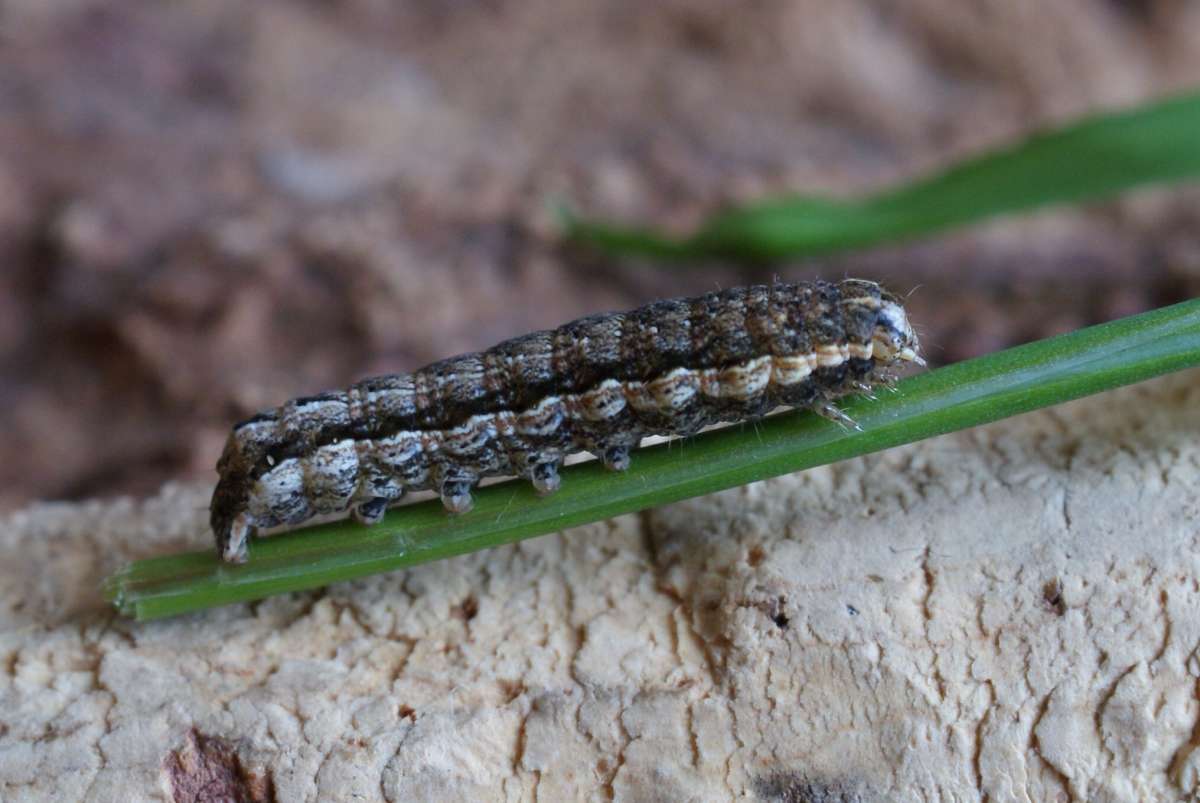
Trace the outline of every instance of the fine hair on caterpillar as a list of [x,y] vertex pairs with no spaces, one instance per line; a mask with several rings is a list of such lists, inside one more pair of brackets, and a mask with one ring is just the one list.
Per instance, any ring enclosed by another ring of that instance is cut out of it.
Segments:
[[642,439],[651,435],[686,436],[715,423],[757,420],[779,406],[806,408],[844,424],[854,425],[833,403],[840,397],[892,382],[891,369],[904,361],[922,364],[917,337],[898,298],[870,281],[849,279],[836,283],[820,281],[751,286],[652,303],[629,312],[595,315],[500,343],[486,351],[450,358],[410,373],[367,378],[344,390],[298,398],[235,425],[216,468],[220,477],[209,509],[218,552],[225,562],[243,562],[247,556],[247,539],[262,529],[302,523],[317,515],[347,511],[364,524],[378,523],[389,505],[409,491],[433,489],[451,513],[470,510],[472,489],[485,476],[517,476],[529,479],[541,494],[559,488],[559,468],[570,453],[592,452],[611,470],[625,470]]

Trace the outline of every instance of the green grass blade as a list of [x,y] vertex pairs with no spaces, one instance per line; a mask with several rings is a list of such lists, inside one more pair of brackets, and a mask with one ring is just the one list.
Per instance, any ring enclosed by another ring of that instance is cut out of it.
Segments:
[[537,497],[527,482],[504,483],[479,490],[471,513],[450,518],[436,501],[391,511],[382,523],[370,529],[346,522],[324,525],[251,543],[249,563],[239,566],[221,565],[210,551],[137,561],[108,579],[105,593],[122,613],[146,620],[281,593],[306,589],[508,543],[621,514],[852,457],[1006,417],[1200,364],[1200,300],[1194,300],[952,365],[905,380],[898,392],[876,401],[853,399],[844,406],[864,430],[850,433],[809,413],[778,415],[756,424],[708,432],[687,441],[639,450],[628,473],[610,474],[593,462],[564,469],[562,490],[548,497]]
[[761,260],[821,254],[923,235],[994,216],[1048,205],[1104,198],[1141,185],[1189,179],[1200,173],[1200,94],[1189,94],[1128,110],[1089,118],[962,163],[942,173],[859,200],[841,200],[794,196],[757,203],[716,215],[691,236],[676,239],[649,229],[628,228],[563,216],[568,235],[617,253],[663,258],[725,257]]

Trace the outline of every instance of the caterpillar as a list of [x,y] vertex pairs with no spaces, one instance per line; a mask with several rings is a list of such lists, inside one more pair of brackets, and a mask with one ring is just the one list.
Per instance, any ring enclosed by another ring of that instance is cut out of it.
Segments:
[[526,477],[543,495],[558,489],[560,464],[568,454],[589,451],[615,472],[629,467],[631,450],[649,435],[689,435],[710,424],[756,419],[781,406],[811,409],[827,417],[853,424],[833,403],[839,397],[892,381],[891,368],[904,361],[922,364],[918,341],[899,299],[870,281],[850,279],[835,283],[819,281],[752,286],[654,302],[629,312],[594,315],[500,343],[486,351],[450,358],[410,373],[367,378],[347,389],[298,398],[234,425],[217,466],[219,477],[211,502],[211,523],[220,559],[235,563],[246,561],[248,538],[264,528],[299,524],[316,515],[350,510],[356,520],[367,525],[379,522],[388,506],[408,491],[434,489],[449,512],[470,510],[472,489],[484,476]]

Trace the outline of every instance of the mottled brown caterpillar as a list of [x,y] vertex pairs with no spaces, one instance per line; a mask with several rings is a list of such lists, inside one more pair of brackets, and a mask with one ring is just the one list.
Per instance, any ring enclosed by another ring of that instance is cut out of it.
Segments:
[[259,529],[300,523],[315,515],[349,510],[363,524],[379,522],[387,506],[411,490],[435,489],[448,510],[461,513],[471,508],[471,490],[483,477],[513,475],[529,478],[540,493],[552,492],[559,486],[559,468],[567,454],[590,451],[614,471],[628,467],[631,450],[649,435],[689,435],[708,425],[759,418],[778,406],[806,408],[847,423],[832,400],[890,380],[889,368],[902,361],[920,362],[917,338],[898,299],[870,281],[848,280],[746,287],[653,303],[630,312],[596,315],[501,343],[486,351],[447,359],[414,372],[366,379],[345,390],[300,398],[236,424],[216,468],[220,477],[211,503],[211,522],[220,556],[231,563],[246,560],[246,540]]

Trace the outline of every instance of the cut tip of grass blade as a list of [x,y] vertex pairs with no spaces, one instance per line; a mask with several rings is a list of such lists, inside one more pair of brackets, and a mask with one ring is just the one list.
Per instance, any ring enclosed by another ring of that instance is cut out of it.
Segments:
[[102,594],[105,600],[114,606],[121,615],[129,617],[136,617],[136,608],[128,604],[126,597],[126,585],[128,581],[127,575],[132,565],[132,563],[121,568],[105,579],[102,585]]
[[236,567],[218,562],[212,550],[140,560],[114,574],[105,584],[105,595],[123,615],[152,619],[319,586],[483,549],[875,451],[1003,418],[1200,364],[1200,300],[1195,300],[1003,351],[918,375],[901,383],[899,392],[874,401],[854,399],[843,407],[863,429],[844,431],[835,424],[806,413],[773,416],[750,426],[709,431],[689,440],[686,451],[668,443],[639,450],[628,471],[612,475],[594,461],[566,468],[561,489],[548,497],[538,497],[527,482],[507,482],[479,489],[473,511],[450,519],[436,501],[391,511],[380,524],[368,528],[341,521],[253,542],[249,562]]

